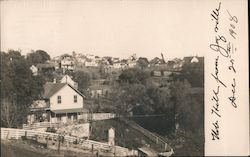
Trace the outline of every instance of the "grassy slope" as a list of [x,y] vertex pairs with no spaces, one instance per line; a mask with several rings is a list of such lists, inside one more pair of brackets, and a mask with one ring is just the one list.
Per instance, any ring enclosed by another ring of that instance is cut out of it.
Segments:
[[[55,156],[60,157],[57,155],[59,155],[57,151],[55,150],[47,149],[43,149],[29,143],[19,140],[15,140],[11,141],[1,141],[1,157],[44,157],[49,156],[51,157]],[[67,156],[72,156],[76,157],[87,156],[89,157],[94,156],[92,157],[96,156],[88,153],[87,153],[67,151],[61,151],[61,154]]]

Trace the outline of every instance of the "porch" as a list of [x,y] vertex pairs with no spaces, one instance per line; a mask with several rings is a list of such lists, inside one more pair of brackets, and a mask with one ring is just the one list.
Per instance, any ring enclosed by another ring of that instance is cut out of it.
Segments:
[[49,122],[54,123],[72,123],[77,121],[83,118],[81,118],[84,112],[85,111],[81,108],[76,108],[74,109],[66,109],[56,110],[52,110],[50,111],[50,115]]

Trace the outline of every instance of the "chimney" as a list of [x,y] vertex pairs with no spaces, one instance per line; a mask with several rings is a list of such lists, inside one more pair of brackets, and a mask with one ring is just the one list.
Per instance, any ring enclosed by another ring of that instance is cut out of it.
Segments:
[[56,83],[56,78],[54,78],[53,83]]

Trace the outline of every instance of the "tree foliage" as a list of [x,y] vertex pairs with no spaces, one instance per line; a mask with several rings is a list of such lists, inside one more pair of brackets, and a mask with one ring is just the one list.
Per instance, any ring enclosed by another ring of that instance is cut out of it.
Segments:
[[123,83],[127,83],[132,84],[139,83],[144,84],[148,81],[147,80],[150,76],[150,72],[136,68],[129,68],[131,69],[127,69],[123,71],[119,77],[120,82]]
[[10,50],[9,53],[1,52],[1,105],[4,106],[1,110],[1,121],[2,126],[12,127],[16,127],[23,123],[29,110],[29,106],[32,102],[34,100],[38,98],[43,89],[44,79],[40,76],[33,76],[28,64],[27,60],[21,54],[19,51]]
[[91,80],[90,74],[84,71],[76,71],[74,72],[73,73],[73,80],[78,83],[78,89],[82,92],[86,89],[87,89],[90,83],[90,78]]
[[142,69],[144,69],[148,67],[149,63],[148,59],[144,57],[140,57],[137,61],[137,65]]
[[44,63],[49,60],[50,60],[50,57],[48,53],[42,50],[37,50],[33,52],[28,54],[27,56],[27,60],[29,63],[29,65],[37,65],[39,63]]
[[180,124],[180,127],[185,130],[193,131],[195,132],[203,128],[204,103],[203,97],[204,99],[203,93],[203,89],[197,92],[191,92],[195,89],[193,89],[188,81],[180,82],[182,81],[176,81],[171,84],[171,90],[172,100],[174,101],[175,105],[175,109],[174,110],[176,118],[176,122]]
[[199,62],[198,63],[194,63],[184,64],[181,74],[183,79],[185,79],[190,83],[192,87],[204,87],[204,64]]

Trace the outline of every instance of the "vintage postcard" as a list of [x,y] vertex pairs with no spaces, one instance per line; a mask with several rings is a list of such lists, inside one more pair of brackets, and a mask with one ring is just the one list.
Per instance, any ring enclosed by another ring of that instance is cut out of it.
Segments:
[[1,157],[76,157],[126,156],[150,157],[187,156],[250,156],[249,133],[249,68],[248,25],[248,0],[242,0],[70,0],[0,0],[1,18],[1,45],[1,69],[0,73],[1,97]]

